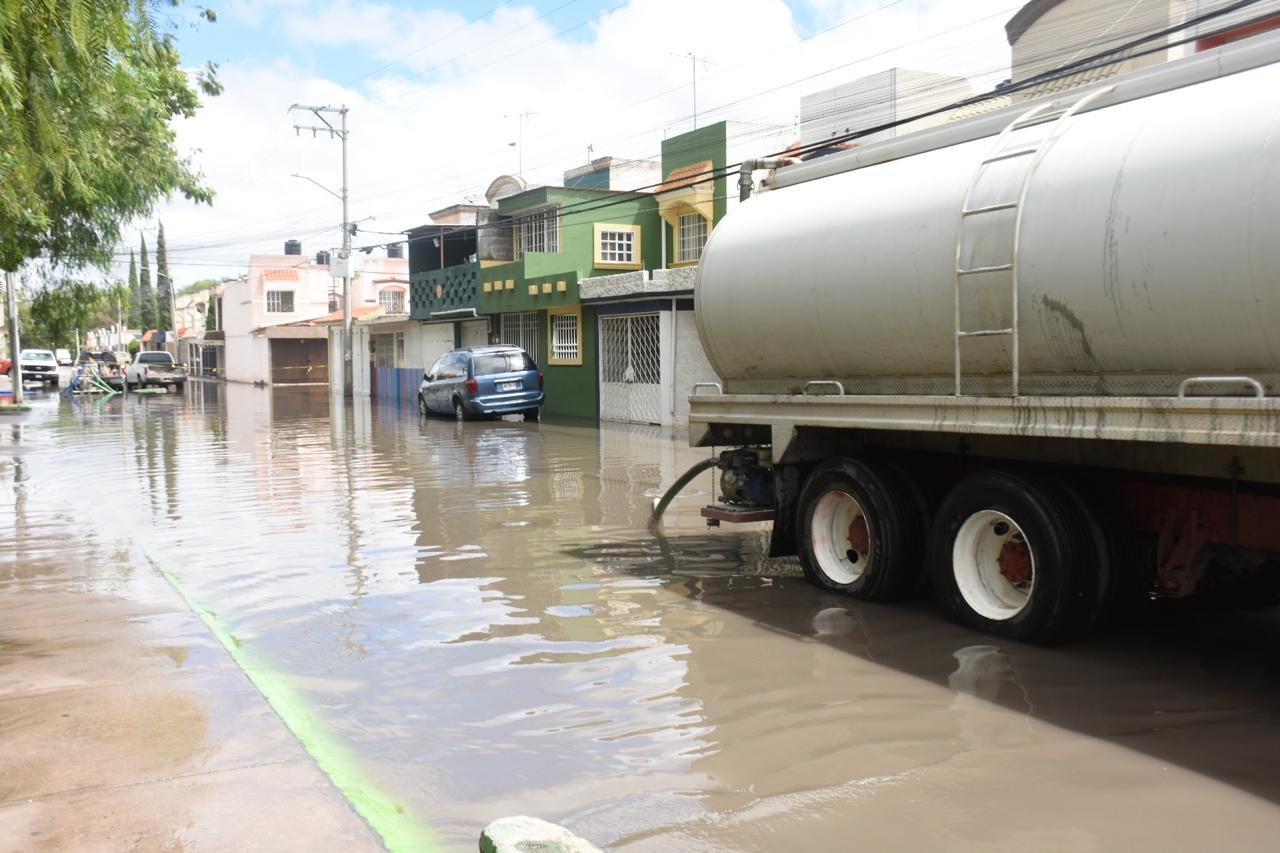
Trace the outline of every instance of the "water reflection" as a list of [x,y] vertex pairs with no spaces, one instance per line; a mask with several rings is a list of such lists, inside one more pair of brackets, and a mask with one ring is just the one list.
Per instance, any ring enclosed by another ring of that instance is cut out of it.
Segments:
[[[670,509],[662,538],[644,530],[653,496],[702,455],[662,429],[421,419],[409,408],[336,401],[323,389],[269,389],[190,382],[184,394],[40,407],[31,425],[10,433],[8,485],[23,530],[50,507],[89,502],[112,511],[80,518],[81,528],[103,523],[130,537],[179,576],[187,593],[303,696],[313,717],[356,754],[378,786],[461,848],[472,849],[477,827],[502,814],[531,813],[567,823],[605,844],[637,849],[769,849],[857,844],[875,849],[1090,847],[1137,837],[1186,847],[1207,812],[1231,823],[1243,847],[1280,829],[1276,679],[1269,651],[1280,637],[1273,613],[1215,616],[1053,651],[994,644],[940,620],[925,603],[879,608],[819,592],[803,582],[793,561],[768,559],[763,529],[706,531],[696,513],[711,486],[698,483]],[[1157,828],[1112,804],[1148,793],[1172,808]],[[21,558],[39,558],[29,536]]]

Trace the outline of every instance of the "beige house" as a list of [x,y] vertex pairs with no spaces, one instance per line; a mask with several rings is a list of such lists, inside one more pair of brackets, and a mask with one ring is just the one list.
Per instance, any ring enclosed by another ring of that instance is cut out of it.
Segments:
[[[329,377],[328,327],[320,320],[341,308],[341,279],[333,277],[327,252],[305,258],[298,243],[290,240],[283,255],[255,255],[250,258],[248,274],[243,279],[223,285],[220,322],[223,332],[225,374],[228,381],[270,384],[328,383]],[[358,265],[351,283],[352,310],[381,307],[394,312],[403,312],[409,292],[408,265],[404,258],[355,255],[352,265]]]
[[1213,14],[1234,4],[1220,0],[1030,0],[1006,23],[1006,34],[1012,50],[1011,81],[1016,84],[1160,32],[1199,20],[1196,24],[1125,49],[1119,61],[1099,64],[1090,63],[1078,73],[1022,92],[1018,97],[1027,98],[1170,61],[1263,30],[1280,26],[1280,0],[1266,0],[1220,15]]

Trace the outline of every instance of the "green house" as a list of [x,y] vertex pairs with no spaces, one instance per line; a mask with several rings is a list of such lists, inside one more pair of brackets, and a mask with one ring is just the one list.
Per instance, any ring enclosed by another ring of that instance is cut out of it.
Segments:
[[660,220],[655,198],[649,193],[630,193],[588,188],[538,187],[508,196],[497,202],[495,221],[508,227],[512,260],[479,262],[479,314],[493,318],[492,328],[501,341],[519,345],[534,353],[546,376],[544,413],[595,419],[598,415],[598,366],[595,316],[592,309],[583,307],[578,284],[583,278],[657,266],[661,256]]

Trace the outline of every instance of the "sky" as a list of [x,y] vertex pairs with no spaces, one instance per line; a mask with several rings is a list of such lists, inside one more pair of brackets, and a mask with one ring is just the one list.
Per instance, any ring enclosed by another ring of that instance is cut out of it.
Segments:
[[428,213],[454,203],[483,201],[484,190],[498,174],[519,172],[531,184],[561,184],[564,171],[602,156],[657,159],[662,139],[694,127],[694,73],[698,126],[729,118],[762,129],[798,127],[800,97],[895,66],[961,75],[982,91],[1008,76],[1009,50],[1002,26],[1021,4],[1004,0],[560,0],[417,2],[342,0],[210,0],[218,21],[206,23],[191,1],[161,15],[191,70],[215,61],[225,91],[208,99],[196,117],[174,123],[179,149],[190,157],[217,195],[211,207],[176,199],[160,204],[151,220],[134,223],[119,254],[119,278],[140,235],[153,247],[156,223],[164,221],[172,276],[180,287],[197,279],[244,274],[250,254],[280,252],[286,238],[300,239],[306,255],[340,244],[341,205],[331,193],[341,188],[341,144],[332,138],[294,130],[294,123],[316,125],[314,115],[288,112],[293,103],[348,106],[350,218],[359,223],[355,247],[393,241],[402,230],[429,222]]

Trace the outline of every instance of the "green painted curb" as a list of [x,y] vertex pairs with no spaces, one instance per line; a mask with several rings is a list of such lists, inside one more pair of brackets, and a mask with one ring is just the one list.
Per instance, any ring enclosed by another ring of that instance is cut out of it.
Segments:
[[309,709],[306,701],[280,674],[257,662],[244,644],[221,624],[214,612],[200,605],[190,597],[180,578],[147,555],[152,566],[165,577],[191,609],[197,614],[323,771],[391,851],[429,851],[441,849],[441,843],[424,823],[413,820],[402,805],[385,794],[365,776],[355,755],[327,732]]

